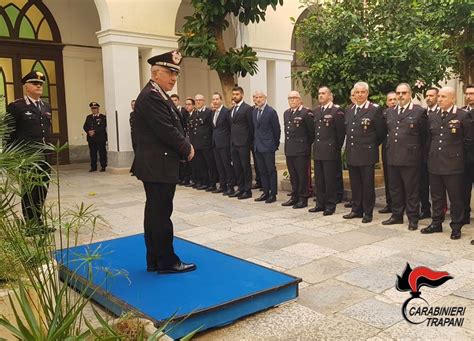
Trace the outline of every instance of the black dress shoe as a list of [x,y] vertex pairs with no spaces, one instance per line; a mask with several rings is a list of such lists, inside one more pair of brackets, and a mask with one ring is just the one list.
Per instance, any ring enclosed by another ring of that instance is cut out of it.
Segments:
[[195,188],[196,189],[202,185],[198,183],[194,183],[192,186],[192,188]]
[[328,216],[334,214],[335,211],[333,210],[326,210],[323,212],[323,216]]
[[216,189],[211,192],[213,193],[224,193],[224,190],[222,186],[218,188],[216,188]]
[[269,204],[270,203],[276,202],[277,199],[275,195],[272,195],[268,197],[265,201],[265,203]]
[[413,231],[418,229],[418,223],[416,222],[409,222],[408,229],[408,230]]
[[382,225],[390,225],[399,224],[403,224],[403,219],[401,219],[391,216],[388,220],[382,221]]
[[283,206],[291,206],[295,205],[298,201],[296,200],[298,199],[293,197],[291,198],[287,201],[281,204]]
[[257,183],[253,185],[252,185],[251,189],[260,189],[262,187],[261,184]]
[[235,192],[234,188],[229,188],[222,194],[225,196],[230,196],[234,194]]
[[388,213],[392,213],[392,211],[391,207],[387,206],[385,206],[385,207],[379,210],[378,209],[378,213],[384,214]]
[[210,186],[204,191],[208,192],[212,192],[217,190],[217,187],[215,186]]
[[419,217],[419,220],[428,219],[426,218],[431,218],[431,214],[428,210],[427,212],[422,212]]
[[362,221],[362,223],[368,223],[372,222],[373,217],[369,215],[364,215]]
[[474,240],[471,240],[471,245],[474,245]]
[[106,171],[106,167],[102,167],[100,171],[101,172],[105,172]]
[[265,193],[264,192],[261,196],[253,200],[257,202],[263,201],[265,201],[269,198],[269,194]]
[[294,209],[299,209],[307,207],[307,200],[301,200],[296,203],[296,204],[291,207]]
[[361,214],[359,214],[355,212],[350,212],[350,213],[343,216],[344,219],[352,219],[357,218],[361,218],[364,216]]
[[345,203],[344,206],[346,208],[351,208],[352,206],[352,202],[347,202],[349,203]]
[[189,182],[183,186],[187,187],[193,187],[195,184],[191,182]]
[[450,236],[450,239],[455,240],[457,240],[461,238],[461,228],[453,228]]
[[438,225],[430,224],[429,226],[420,230],[421,233],[423,234],[440,233],[444,230],[442,230],[442,225]]
[[196,269],[196,265],[192,263],[185,263],[181,262],[169,268],[158,268],[157,271],[158,273],[163,274],[181,273],[193,271]]
[[95,169],[93,168],[92,167],[89,171],[89,172],[93,172],[97,171],[96,167]]
[[325,210],[325,208],[321,207],[319,207],[315,206],[315,207],[308,210],[308,212],[314,213],[319,212],[324,212]]
[[238,197],[239,200],[247,199],[252,197],[252,195],[251,191],[247,191],[245,192],[244,192],[240,195]]
[[243,191],[237,191],[233,193],[228,195],[230,197],[238,197],[243,194]]

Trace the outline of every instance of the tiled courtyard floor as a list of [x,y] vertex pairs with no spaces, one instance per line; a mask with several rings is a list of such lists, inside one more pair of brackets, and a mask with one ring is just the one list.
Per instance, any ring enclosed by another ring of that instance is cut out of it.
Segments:
[[[402,339],[439,340],[474,340],[474,247],[469,243],[474,237],[473,225],[463,227],[463,238],[457,242],[449,239],[449,225],[445,223],[443,234],[421,235],[419,231],[410,232],[405,225],[382,226],[380,222],[389,216],[375,213],[373,223],[363,225],[360,219],[346,221],[341,216],[351,210],[338,205],[336,214],[327,217],[281,206],[281,202],[288,199],[285,192],[279,194],[277,203],[271,204],[257,203],[252,200],[238,200],[178,186],[175,197],[173,218],[175,235],[302,278],[299,300],[244,319],[226,327],[201,334],[196,338],[210,340],[245,340],[262,339],[307,340],[311,339],[334,340],[355,340],[362,339],[379,340]],[[142,232],[143,211],[145,198],[142,184],[129,174],[87,173],[87,164],[66,166],[61,172],[61,186],[63,205],[70,206],[76,203],[94,204],[95,209],[109,224],[96,230],[95,241]],[[447,270],[454,278],[438,288],[423,287],[423,296],[430,304],[467,306],[467,310],[463,327],[429,327],[409,324],[403,319],[400,307],[410,294],[398,292],[395,288],[396,275],[402,273],[407,261],[413,266],[424,265],[436,270]],[[80,233],[80,241],[87,242],[90,236],[86,230]],[[55,200],[55,185],[50,190],[49,201]],[[420,225],[427,225],[430,220],[423,220]]]

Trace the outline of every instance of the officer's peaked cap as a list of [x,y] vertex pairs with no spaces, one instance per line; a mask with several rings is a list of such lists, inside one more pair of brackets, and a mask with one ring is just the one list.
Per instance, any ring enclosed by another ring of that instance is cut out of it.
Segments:
[[46,81],[46,77],[45,76],[42,72],[34,70],[24,76],[21,80],[21,83],[24,84],[31,82],[38,82],[43,83]]
[[96,102],[91,102],[89,105],[90,108],[97,108],[101,106]]
[[179,72],[180,70],[180,65],[182,60],[182,56],[180,52],[175,50],[169,52],[149,58],[147,61],[150,65],[158,65],[163,66],[174,71]]

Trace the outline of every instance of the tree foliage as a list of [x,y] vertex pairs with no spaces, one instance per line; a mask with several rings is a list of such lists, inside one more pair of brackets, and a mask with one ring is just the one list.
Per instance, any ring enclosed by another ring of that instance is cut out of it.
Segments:
[[279,5],[283,5],[283,0],[190,0],[195,10],[194,15],[185,17],[186,21],[180,34],[179,43],[185,55],[191,57],[196,57],[207,61],[209,67],[217,72],[221,81],[225,97],[230,102],[230,91],[234,84],[234,76],[238,75],[244,77],[248,74],[253,75],[258,71],[256,54],[251,47],[245,45],[241,48],[225,47],[222,33],[230,26],[229,17],[234,15],[242,24],[257,23],[265,20],[266,9],[270,6],[274,9]]
[[346,102],[349,96],[350,90],[355,82],[363,80],[369,83],[372,101],[382,103],[386,93],[395,89],[396,85],[401,82],[406,82],[414,86],[414,94],[421,93],[428,87],[436,84],[448,76],[451,69],[458,74],[460,69],[456,67],[456,55],[452,47],[454,39],[460,32],[447,27],[443,30],[429,27],[436,22],[441,26],[446,17],[436,13],[435,3],[466,3],[470,0],[453,1],[449,0],[379,0],[375,1],[346,0],[342,1],[318,3],[311,1],[303,1],[308,8],[308,16],[296,25],[296,39],[301,39],[303,50],[300,56],[308,69],[297,73],[297,77],[308,91],[315,95],[319,86],[330,85],[338,102]]

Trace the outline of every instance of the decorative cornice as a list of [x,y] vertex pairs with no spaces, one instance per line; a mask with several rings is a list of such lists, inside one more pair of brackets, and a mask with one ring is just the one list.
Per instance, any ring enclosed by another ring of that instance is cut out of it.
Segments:
[[293,61],[294,51],[292,50],[278,50],[274,49],[262,48],[252,47],[252,48],[256,53],[257,51],[257,57],[259,58],[272,60]]
[[119,30],[111,29],[106,29],[108,30],[103,30],[96,33],[100,46],[112,45],[124,45],[150,48],[163,47],[172,49],[177,48],[177,37],[172,37],[162,36],[151,34]]

